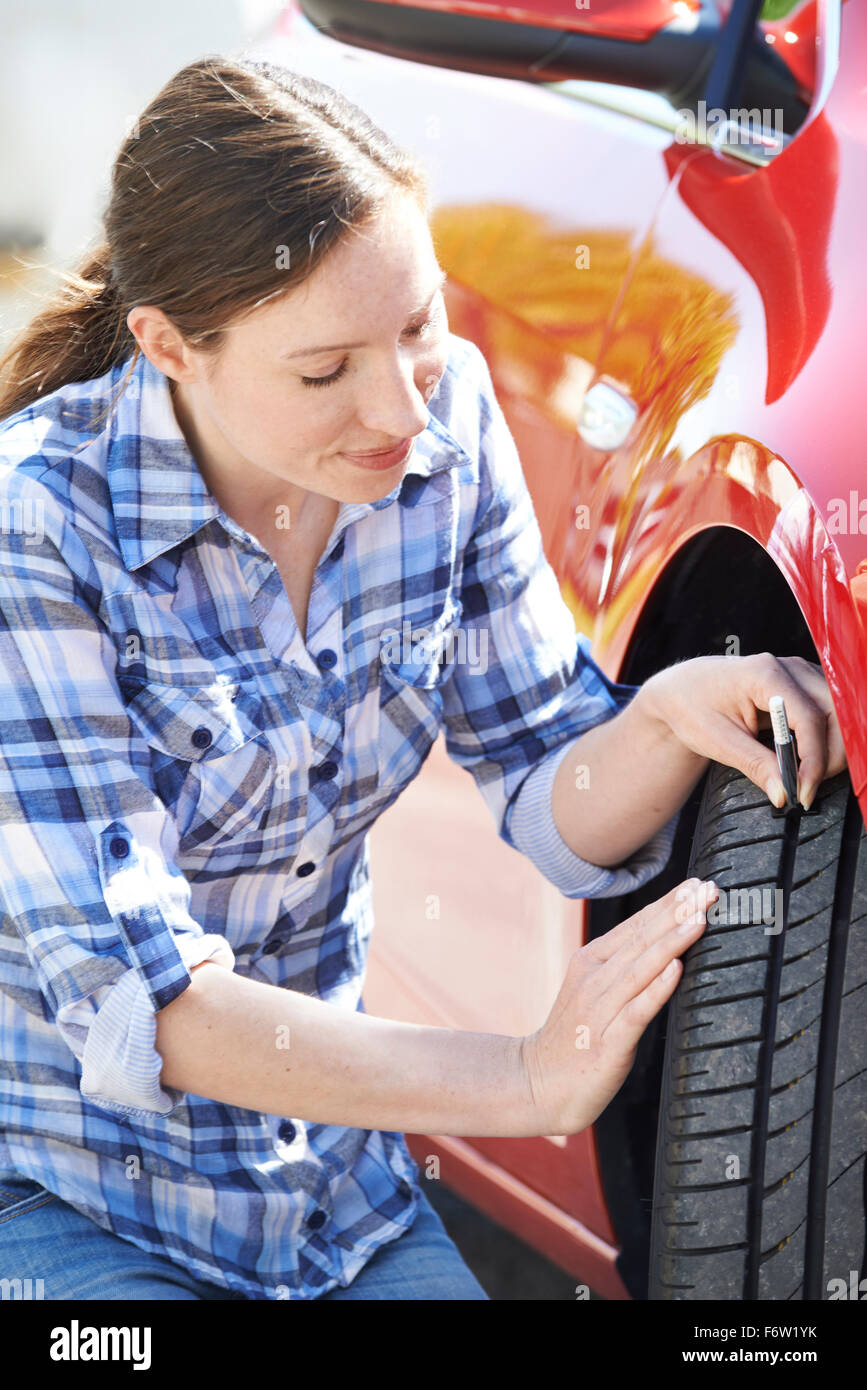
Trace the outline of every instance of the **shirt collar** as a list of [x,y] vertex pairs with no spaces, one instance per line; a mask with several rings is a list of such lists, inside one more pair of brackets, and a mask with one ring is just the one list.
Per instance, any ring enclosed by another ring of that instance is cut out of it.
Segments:
[[[113,412],[107,430],[106,475],[119,545],[126,568],[131,572],[197,532],[215,517],[236,535],[239,525],[227,516],[207,486],[174,414],[168,378],[141,353]],[[413,506],[419,495],[419,484],[404,485],[409,477],[426,479],[469,460],[469,455],[429,406],[429,423],[416,438],[411,459],[400,482],[389,494],[371,503],[341,503],[331,541],[350,523],[371,510],[378,510],[397,500]],[[131,356],[109,374],[112,393],[130,369]]]

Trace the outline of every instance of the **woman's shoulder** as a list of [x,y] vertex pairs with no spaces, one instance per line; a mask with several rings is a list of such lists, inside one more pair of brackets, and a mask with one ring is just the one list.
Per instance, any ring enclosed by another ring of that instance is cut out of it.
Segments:
[[0,421],[0,528],[7,529],[4,510],[14,514],[15,507],[38,506],[73,525],[89,516],[91,523],[100,508],[100,473],[104,481],[104,449],[98,447],[106,432],[106,418],[125,366],[121,366],[93,379],[70,383],[42,396]]
[[114,555],[117,549],[114,542],[105,469],[106,417],[124,366],[113,368],[101,377],[70,383],[29,403],[0,422],[0,565],[8,582],[40,584],[40,576],[53,572],[59,558],[90,590],[96,583],[95,555]]
[[124,362],[98,377],[68,383],[42,396],[38,396],[12,414],[0,420],[0,459],[22,463],[30,459],[44,457],[53,452],[68,452],[95,438],[104,426],[110,402],[129,364]]

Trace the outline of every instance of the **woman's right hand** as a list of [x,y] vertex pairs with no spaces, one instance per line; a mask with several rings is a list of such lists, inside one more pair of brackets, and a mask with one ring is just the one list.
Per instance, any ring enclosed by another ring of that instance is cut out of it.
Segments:
[[539,1119],[539,1134],[563,1135],[577,1133],[593,1123],[621,1087],[631,1068],[642,1033],[674,991],[683,969],[678,957],[703,934],[707,909],[718,896],[716,885],[691,878],[574,953],[563,983],[545,1024],[535,1033],[522,1039],[521,1056],[526,1081]]

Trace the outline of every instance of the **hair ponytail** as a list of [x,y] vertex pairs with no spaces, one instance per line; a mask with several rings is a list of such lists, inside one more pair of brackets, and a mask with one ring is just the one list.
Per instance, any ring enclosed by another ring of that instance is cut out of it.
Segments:
[[109,246],[104,242],[86,255],[76,272],[53,271],[67,283],[54,294],[0,360],[0,420],[66,384],[101,376],[112,366],[123,362],[134,349],[137,358],[139,349],[125,322],[126,314],[112,276]]

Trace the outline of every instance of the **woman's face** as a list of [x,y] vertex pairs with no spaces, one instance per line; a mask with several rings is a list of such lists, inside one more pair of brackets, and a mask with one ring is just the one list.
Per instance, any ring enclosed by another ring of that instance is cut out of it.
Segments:
[[[217,357],[183,347],[183,358],[162,358],[145,326],[139,341],[155,364],[175,381],[173,407],[209,488],[224,506],[243,495],[246,513],[282,505],[303,507],[307,492],[346,502],[374,501],[390,492],[402,479],[410,455],[374,470],[348,455],[395,449],[423,431],[430,416],[426,405],[446,367],[448,324],[441,287],[443,280],[424,213],[412,197],[399,191],[379,219],[356,232],[351,229],[302,285],[261,305],[229,329]],[[145,310],[132,310],[130,328],[136,320]]]

